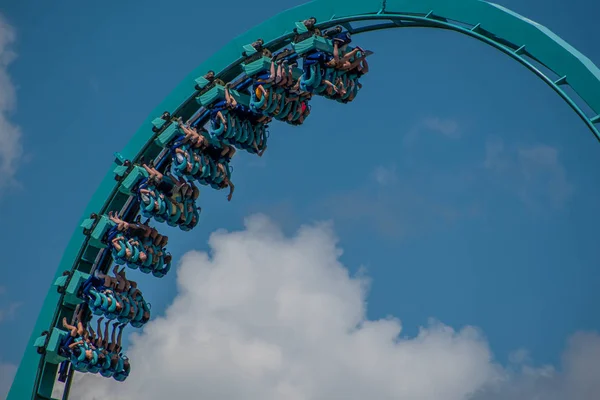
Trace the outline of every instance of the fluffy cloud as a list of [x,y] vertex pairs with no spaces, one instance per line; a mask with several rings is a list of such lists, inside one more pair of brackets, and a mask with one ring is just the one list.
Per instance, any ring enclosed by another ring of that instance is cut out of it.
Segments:
[[365,317],[365,299],[369,281],[363,276],[352,277],[338,260],[341,253],[329,225],[302,227],[294,238],[287,238],[263,216],[247,219],[245,232],[214,233],[210,240],[211,254],[192,252],[185,255],[178,270],[179,294],[163,317],[150,322],[142,334],[134,336],[128,353],[134,364],[134,372],[123,386],[95,376],[83,376],[73,389],[72,396],[79,399],[134,399],[195,398],[264,400],[297,399],[389,399],[406,398],[458,400],[498,377],[498,369],[492,362],[488,345],[474,328],[457,331],[434,321],[414,339],[400,339],[401,323],[394,318],[370,322]]
[[16,54],[10,49],[16,37],[13,27],[8,23],[4,17],[0,14],[0,189],[10,184],[13,184],[18,162],[23,152],[21,141],[21,131],[19,127],[10,121],[9,116],[10,112],[13,111],[16,103],[16,91],[8,73],[8,67],[14,61]]
[[499,384],[491,386],[479,394],[472,400],[590,400],[597,399],[600,392],[600,336],[596,333],[579,332],[570,338],[562,358],[562,372],[557,371],[553,366],[532,367],[530,359],[521,352],[512,366],[506,370],[504,379]]
[[[494,363],[487,342],[475,328],[468,327],[458,331],[432,320],[415,338],[401,337],[401,322],[393,318],[374,321],[366,319],[366,297],[370,281],[361,273],[353,277],[339,261],[341,253],[330,225],[303,226],[294,237],[286,237],[264,216],[254,216],[246,220],[246,229],[238,232],[216,232],[210,238],[211,253],[191,252],[185,255],[177,271],[179,293],[163,317],[151,321],[141,334],[134,334],[128,354],[133,364],[133,373],[124,385],[93,375],[78,375],[71,392],[71,397],[84,400],[174,399],[319,400],[406,399],[433,400],[500,399],[504,389],[524,375],[521,371],[514,374]],[[569,387],[585,388],[598,368],[599,357],[579,351],[592,345],[600,350],[600,340],[592,336],[585,344],[578,338],[566,364]],[[523,363],[526,357],[517,353],[516,362]],[[531,376],[541,377],[540,370],[533,370]],[[592,397],[564,397],[581,400],[588,400]]]

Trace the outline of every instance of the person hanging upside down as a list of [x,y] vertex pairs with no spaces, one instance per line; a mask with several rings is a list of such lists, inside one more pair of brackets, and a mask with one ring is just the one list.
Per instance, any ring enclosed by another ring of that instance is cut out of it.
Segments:
[[189,153],[193,153],[193,152],[185,150],[179,147],[175,148],[175,158],[178,163],[181,164],[185,163],[185,174],[189,174],[193,172],[195,158]]
[[165,196],[161,193],[156,193],[152,190],[143,188],[139,190],[141,200],[144,204],[144,207],[149,206],[153,201],[153,207],[152,211],[155,213],[159,213],[161,209],[161,203],[158,201],[165,201]]
[[104,276],[106,281],[106,277],[110,278],[113,283],[114,290],[121,293],[128,291],[131,285],[130,281],[126,277],[126,269],[124,268],[119,272],[119,266],[115,265],[112,271],[114,275],[114,278],[107,275],[103,275],[103,274],[99,272],[95,273],[100,277]]
[[258,101],[262,101],[263,95],[267,101],[265,101],[264,106],[263,104],[262,109],[266,109],[268,106],[268,101],[270,93],[264,88],[263,84],[258,83],[255,87],[255,94]]
[[266,84],[273,83],[279,86],[284,87],[289,87],[293,86],[293,67],[297,66],[297,63],[293,63],[288,66],[286,61],[288,60],[282,59],[276,61],[274,57],[271,61],[269,76],[265,78],[264,75],[262,75],[255,79],[257,84]]
[[285,67],[288,61],[284,60],[281,65],[282,71],[281,70],[282,79],[281,83],[279,83],[280,86],[286,89],[290,90],[294,85],[295,84],[293,76],[293,72],[294,68],[298,65],[295,62],[288,65],[287,66],[287,73],[286,75]]
[[221,188],[229,187],[230,191],[227,197],[227,200],[231,202],[233,194],[235,188],[234,184],[231,182],[222,164],[218,165],[220,171],[225,174],[225,175],[221,184]]
[[[117,253],[121,252],[125,246],[125,252],[123,259],[127,261],[131,261],[136,265],[143,263],[148,259],[147,251],[149,250],[133,238],[138,238],[144,241],[163,241],[167,242],[168,238],[159,234],[156,229],[152,228],[145,224],[141,224],[137,222],[133,223],[128,223],[118,218],[114,212],[109,212],[109,217],[117,226],[117,230],[121,231],[127,234],[130,238],[126,239],[124,235],[117,235],[112,239],[111,243]],[[137,249],[135,259],[133,259],[134,255],[131,249]]]
[[321,81],[321,85],[325,85],[328,87],[325,89],[325,93],[329,96],[332,96],[337,93],[339,93],[339,89],[337,85],[329,81],[329,80],[324,79]]
[[[63,317],[62,323],[63,327],[69,331],[69,335],[72,340],[68,341],[68,350],[73,351],[81,346],[86,344],[86,338],[89,335],[84,326],[82,321],[83,311],[81,307],[76,317],[76,326],[69,324],[66,317]],[[94,357],[94,351],[90,348],[85,348],[85,360],[92,360]]]
[[355,75],[354,79],[351,79],[348,89],[350,92],[349,96],[345,99],[341,101],[344,103],[347,103],[353,101],[358,91],[362,88],[362,84],[359,82],[359,78],[363,75],[368,72],[368,65],[365,58],[361,70],[352,70],[347,73]]
[[[96,339],[97,346],[99,347],[106,358],[110,360],[110,370],[116,370],[120,357],[120,353],[122,349],[122,334],[124,325],[116,321],[113,325],[112,333],[109,338],[109,330],[110,321],[105,322],[104,337],[102,337],[101,326],[102,317],[97,322],[98,335]],[[115,339],[117,327],[119,328],[119,334]]]
[[188,143],[190,142],[194,144],[194,147],[200,148],[207,145],[208,139],[202,134],[194,127],[190,127],[188,124],[184,125],[182,120],[183,119],[179,118],[178,123],[179,127],[184,133],[185,137],[183,143]]
[[97,319],[97,328],[95,332],[91,325],[91,323],[87,328],[88,332],[89,330],[90,336],[90,342],[97,348],[103,350],[105,349],[104,342],[102,335],[101,324],[104,318],[102,317],[101,317]]
[[[365,58],[365,51],[361,47],[357,47],[352,50],[341,57],[339,56],[340,50],[339,45],[339,41],[334,40],[334,45],[333,58],[326,63],[326,67],[335,68],[339,70],[346,71],[352,69],[356,67],[362,63],[362,58]],[[349,61],[356,56],[359,51],[364,55],[353,61]]]
[[[252,119],[256,123],[264,123],[268,118],[267,116],[259,115],[254,113],[247,107],[238,103],[236,99],[230,93],[230,82],[225,87],[226,102],[230,111],[236,111],[236,115],[243,119]],[[268,93],[261,84],[260,86],[261,90],[261,97],[263,93],[268,97]],[[232,118],[232,121],[235,122],[235,118]],[[227,126],[224,127],[227,129]]]
[[62,323],[63,327],[68,330],[72,338],[82,338],[86,335],[86,331],[81,320],[82,314],[82,310],[81,308],[76,318],[76,325],[70,325],[68,322],[66,317],[63,317]]
[[[225,106],[230,113],[235,111],[235,115],[241,119],[246,119],[251,120],[255,123],[266,123],[268,116],[254,113],[247,107],[238,103],[234,96],[231,95],[230,90],[230,83],[225,84]],[[236,122],[237,118],[231,118],[232,126],[228,127],[226,119],[221,111],[217,111],[216,116],[222,123],[226,132],[229,128],[236,129]],[[259,84],[260,90],[260,98],[262,98],[263,93],[268,97],[269,93],[264,88],[261,84]]]
[[218,164],[217,162],[217,169],[219,173],[223,178],[221,182],[219,184],[219,189],[223,189],[227,187],[229,187],[230,191],[227,197],[228,201],[231,201],[233,193],[235,189],[235,187],[231,181],[230,181],[226,166],[219,162]]
[[[235,98],[230,94],[229,89],[230,83],[225,84],[225,108],[230,112],[237,108],[238,104]],[[224,132],[228,131],[229,127],[228,128],[227,118],[223,115],[222,108],[217,108],[213,118],[215,117],[220,120],[224,128]],[[232,125],[236,122],[232,119]],[[235,129],[234,126],[230,128]]]
[[126,268],[123,267],[120,271],[118,265],[115,265],[113,269],[113,273],[117,282],[117,291],[124,293],[129,292],[133,288],[139,292],[139,289],[137,289],[137,282],[127,279],[126,274]]
[[174,176],[170,174],[166,176],[154,168],[152,165],[142,164],[142,166],[147,172],[149,176],[149,181],[154,184],[158,191],[159,191],[168,197],[172,197],[174,192],[175,193],[179,192],[183,186],[185,186],[186,182],[181,180]]
[[220,158],[225,160],[229,163],[234,155],[235,155],[236,151],[235,147],[224,143],[220,143],[222,149],[220,154]]
[[235,148],[222,142],[213,142],[206,147],[202,153],[206,155],[216,162],[223,161],[229,163],[236,152]]
[[369,72],[369,67],[368,62],[366,57],[360,57],[361,63],[357,65],[356,66],[355,68],[348,71],[350,73],[355,73],[358,79]]
[[134,237],[144,238],[149,236],[151,232],[150,228],[146,225],[137,223],[129,223],[123,220],[118,217],[116,212],[110,211],[108,214],[110,220],[116,224],[118,231],[122,232],[126,232],[129,236]]
[[342,78],[340,77],[339,76],[336,80],[336,82],[335,89],[336,87],[335,93],[340,96],[345,96],[347,92],[347,91]]
[[[289,89],[294,86],[293,72],[293,68],[298,65],[296,63],[288,64],[287,60],[285,59],[277,61],[277,69],[275,72],[275,78],[274,83],[278,86]],[[274,62],[272,62],[271,70],[271,74],[273,75],[274,67]]]
[[[179,213],[182,217],[184,216],[183,209],[182,197],[189,186],[187,182],[179,179],[174,176],[170,175],[165,180],[165,176],[154,168],[144,164],[143,166],[149,174],[151,182],[158,182],[157,189],[161,191],[161,196],[164,192],[169,208],[169,215],[172,217]],[[156,196],[155,193],[146,189],[143,189],[139,191],[141,194],[145,193],[149,196]],[[157,201],[155,204],[155,210],[159,206]],[[198,158],[198,163],[200,160],[197,154],[193,154]]]
[[117,292],[123,292],[127,289],[127,285],[128,281],[124,278],[125,276],[125,268],[123,268],[123,271],[119,272],[119,266],[117,265],[113,268],[114,277],[104,274],[100,271],[96,269],[95,276],[103,281],[103,287],[111,289]]

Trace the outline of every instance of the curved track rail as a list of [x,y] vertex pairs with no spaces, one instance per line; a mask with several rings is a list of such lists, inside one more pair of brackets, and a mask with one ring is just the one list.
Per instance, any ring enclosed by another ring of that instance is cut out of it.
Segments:
[[[168,109],[172,115],[186,120],[198,115],[201,108],[196,101],[195,79],[210,70],[219,71],[216,76],[225,81],[233,81],[242,75],[241,47],[260,37],[265,40],[265,46],[274,52],[290,44],[296,22],[315,16],[321,29],[341,25],[354,35],[375,30],[411,27],[420,27],[444,29],[458,32],[479,40],[506,54],[523,65],[545,82],[575,111],[596,137],[600,141],[600,70],[587,58],[546,28],[498,5],[479,0],[365,0],[317,0],[288,10],[259,25],[233,40],[188,75],[161,104],[156,107],[120,154],[116,154],[113,164],[86,208],[82,224],[91,213],[103,214],[110,210],[127,208],[135,199],[119,191],[120,182],[115,180],[115,170],[122,179],[129,171],[127,165],[123,165],[123,160],[158,159],[165,156],[162,147],[154,141],[168,125],[153,130],[153,121]],[[63,295],[52,286],[48,292],[8,396],[8,400],[49,399],[56,379],[57,365],[49,362],[43,352],[38,352],[34,346],[42,332],[52,329],[63,316],[71,318],[74,310],[63,305]],[[64,271],[90,272],[100,258],[100,249],[93,246],[89,236],[78,228],[71,238],[55,275],[55,280],[60,278]],[[69,397],[67,388],[64,398]]]

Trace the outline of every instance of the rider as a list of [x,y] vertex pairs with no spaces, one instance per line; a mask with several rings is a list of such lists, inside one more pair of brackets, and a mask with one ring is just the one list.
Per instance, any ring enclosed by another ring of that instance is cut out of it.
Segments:
[[191,142],[194,148],[201,148],[205,147],[208,142],[207,137],[198,131],[197,127],[191,127],[187,124],[184,125],[181,116],[178,120],[178,124],[180,128],[184,133],[184,139],[181,143],[186,143]]
[[[350,70],[354,68],[362,63],[362,58],[366,58],[366,53],[362,48],[358,46],[352,50],[341,57],[339,56],[341,40],[334,39],[334,45],[333,58],[326,63],[326,67],[335,68],[339,70],[346,71]],[[358,52],[362,52],[362,57],[358,57],[353,61],[350,60],[356,56]]]
[[219,163],[217,167],[222,175],[223,175],[223,179],[219,185],[219,188],[222,189],[229,187],[229,193],[227,197],[227,201],[231,201],[233,193],[235,189],[235,185],[231,182],[223,164]]
[[142,164],[142,166],[147,172],[149,176],[149,183],[153,184],[159,192],[163,193],[166,197],[172,197],[174,193],[178,193],[185,184],[186,186],[186,182],[181,180],[170,174],[166,176],[157,170],[151,163],[150,165]]
[[149,236],[151,232],[151,228],[144,224],[136,222],[129,223],[119,218],[117,213],[111,210],[108,214],[110,220],[116,224],[117,224],[117,230],[121,232],[127,233],[131,237],[135,237],[144,238]]

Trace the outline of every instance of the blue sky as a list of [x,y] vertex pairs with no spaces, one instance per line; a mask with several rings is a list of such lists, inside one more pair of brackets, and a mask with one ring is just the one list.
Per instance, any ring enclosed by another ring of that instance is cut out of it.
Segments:
[[[357,41],[376,52],[359,98],[347,107],[316,99],[311,117],[302,129],[276,125],[268,152],[261,160],[241,156],[235,163],[236,194],[228,204],[223,193],[202,192],[203,221],[191,235],[172,231],[172,253],[181,254],[192,249],[206,249],[207,236],[218,228],[241,229],[244,217],[257,211],[269,215],[289,233],[305,222],[332,220],[344,252],[341,260],[354,271],[364,265],[373,281],[367,308],[370,318],[398,315],[407,335],[415,335],[431,316],[455,327],[474,324],[484,332],[497,359],[504,363],[512,350],[527,348],[536,362],[558,364],[567,338],[578,330],[600,331],[595,305],[600,301],[596,237],[600,218],[594,206],[600,201],[600,146],[578,117],[541,81],[512,60],[474,40],[453,33],[431,30],[401,30],[365,34]],[[69,0],[50,5],[44,1],[25,0],[0,4],[0,12],[17,33],[11,48],[17,56],[7,69],[16,90],[16,104],[6,115],[22,132],[23,155],[19,155],[14,185],[1,187],[0,220],[7,234],[2,241],[3,255],[3,279],[0,291],[0,341],[12,343],[0,349],[0,364],[17,364],[57,264],[87,202],[111,163],[112,153],[122,148],[149,112],[191,70],[236,35],[285,8],[302,3],[265,0],[262,10],[248,2],[232,1],[227,12],[218,10],[218,3],[174,0],[168,4],[152,0],[85,4]],[[600,7],[590,0],[555,2],[505,0],[500,3],[548,27],[600,65],[595,19]],[[138,278],[157,312],[161,312],[176,293],[174,273],[160,281]]]

